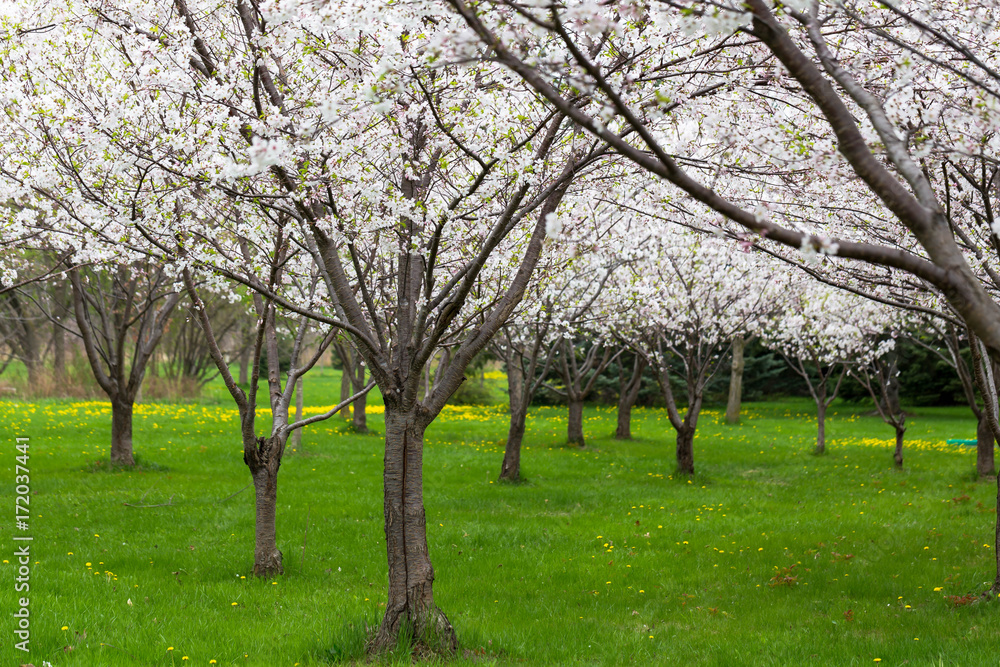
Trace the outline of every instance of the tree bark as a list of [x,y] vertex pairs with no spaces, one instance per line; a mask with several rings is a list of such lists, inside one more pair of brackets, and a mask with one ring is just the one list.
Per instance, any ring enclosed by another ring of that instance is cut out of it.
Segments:
[[114,397],[112,401],[112,424],[110,457],[112,464],[130,466],[135,464],[133,453],[132,430],[133,402],[126,397]]
[[511,413],[510,423],[503,462],[499,479],[504,481],[515,482],[520,481],[520,457],[526,421],[526,409],[520,408],[516,411]]
[[[367,394],[361,396],[353,402],[353,418],[352,422],[354,430],[358,433],[362,434],[366,434],[370,431],[367,426],[366,409]],[[364,380],[365,374],[364,367],[358,364],[357,373],[360,380],[354,384],[356,391],[364,387]]]
[[734,424],[739,422],[742,396],[742,382],[745,363],[744,359],[745,339],[740,335],[733,338],[731,374],[728,400],[725,418],[727,423]]
[[524,397],[524,381],[522,368],[519,363],[508,363],[507,367],[508,389],[510,408],[510,422],[504,457],[499,478],[500,480],[514,482],[520,481],[520,456],[525,426],[527,406]]
[[382,653],[395,647],[399,632],[404,628],[412,632],[416,643],[453,650],[458,646],[454,631],[447,617],[434,605],[433,592],[434,571],[430,561],[426,535],[426,521],[423,500],[422,477],[422,455],[425,420],[420,417],[417,407],[405,412],[387,403],[385,413],[384,514],[388,561],[389,588],[385,614],[373,641],[372,652]]
[[993,475],[995,472],[994,455],[994,436],[984,409],[980,412],[980,415],[977,426],[977,474],[981,478]]
[[251,472],[255,493],[255,541],[253,575],[260,577],[267,577],[283,573],[282,553],[276,546],[276,514],[277,478],[284,447],[280,437],[258,438],[255,446],[244,447],[244,460]]
[[638,397],[641,386],[642,376],[646,366],[646,362],[641,355],[636,355],[632,373],[627,383],[621,385],[617,411],[617,422],[615,438],[621,440],[631,440],[631,411]]
[[689,475],[694,474],[693,447],[693,441],[696,430],[685,427],[677,430],[676,445],[676,452],[677,468],[679,473]]
[[583,401],[577,398],[569,396],[567,438],[568,444],[581,447],[585,447],[585,440],[583,430]]

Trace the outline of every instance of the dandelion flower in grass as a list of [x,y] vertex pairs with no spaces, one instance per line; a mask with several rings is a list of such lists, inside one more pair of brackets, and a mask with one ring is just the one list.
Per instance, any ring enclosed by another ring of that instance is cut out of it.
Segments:
[[238,606],[238,603],[237,602],[233,602],[232,601],[231,606]]
[[209,662],[209,664],[215,664],[218,662],[214,659],[211,659]]
[[63,626],[62,625],[61,630],[64,631],[68,630],[68,626]]
[[175,648],[171,646],[167,648],[167,651],[173,651],[174,649]]

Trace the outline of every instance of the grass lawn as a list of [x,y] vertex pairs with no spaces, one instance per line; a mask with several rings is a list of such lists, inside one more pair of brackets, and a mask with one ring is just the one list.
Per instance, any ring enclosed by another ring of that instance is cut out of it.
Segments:
[[[975,424],[965,409],[921,409],[910,419],[904,471],[892,469],[892,429],[841,404],[832,409],[827,456],[811,456],[815,424],[808,402],[749,404],[742,425],[726,426],[717,410],[704,415],[695,445],[695,478],[673,477],[673,439],[664,411],[637,409],[634,442],[613,441],[614,411],[589,407],[585,425],[590,444],[583,450],[564,448],[565,414],[560,408],[538,408],[530,413],[523,462],[527,483],[515,486],[496,483],[507,423],[503,407],[450,407],[428,432],[425,461],[427,519],[437,603],[449,614],[463,647],[459,660],[479,664],[695,664],[732,665],[997,664],[1000,602],[955,606],[953,597],[982,591],[994,575],[995,485],[973,481],[974,449],[943,445],[946,437],[974,437]],[[54,401],[0,403],[6,497],[13,506],[15,436],[30,436],[31,530],[24,534],[5,521],[3,614],[16,610],[14,535],[31,534],[31,655],[14,651],[10,619],[1,664],[103,665],[316,665],[362,659],[367,626],[377,624],[385,597],[386,571],[381,499],[382,425],[378,396],[371,399],[370,436],[353,435],[340,418],[308,428],[299,451],[289,453],[279,475],[278,537],[287,572],[278,579],[252,579],[253,499],[238,437],[236,414],[214,386],[201,404],[144,404],[135,411],[135,446],[142,470],[114,473],[93,462],[107,460],[111,416],[107,404]],[[335,370],[306,378],[306,405],[329,405],[340,392]]]

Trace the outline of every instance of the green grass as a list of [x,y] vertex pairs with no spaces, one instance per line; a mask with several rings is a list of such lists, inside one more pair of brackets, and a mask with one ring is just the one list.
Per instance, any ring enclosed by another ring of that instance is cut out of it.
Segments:
[[[425,462],[427,520],[437,600],[457,629],[463,652],[456,661],[480,664],[706,664],[715,665],[874,664],[995,664],[1000,608],[996,602],[955,607],[946,596],[982,591],[994,574],[993,534],[995,486],[973,481],[974,449],[942,445],[946,437],[973,437],[976,427],[965,409],[922,409],[910,420],[905,470],[891,467],[891,429],[842,405],[832,411],[827,456],[813,457],[814,420],[807,402],[750,405],[742,426],[724,426],[717,411],[704,415],[696,443],[696,477],[673,478],[673,440],[663,411],[636,409],[634,443],[613,441],[614,411],[592,408],[586,413],[587,449],[566,449],[564,410],[546,407],[531,412],[523,459],[526,484],[496,483],[507,419],[501,407],[450,409],[428,432]],[[236,431],[235,411],[206,399],[206,404],[147,404],[137,409],[134,433],[141,469],[115,472],[94,463],[107,457],[110,419],[106,405],[48,401],[0,404],[0,420],[7,425],[2,456],[8,507],[13,506],[15,435],[31,436],[31,656],[14,652],[9,631],[2,650],[2,664],[105,665],[313,665],[362,660],[367,626],[377,624],[385,597],[386,574],[381,495],[381,439],[351,434],[340,418],[307,430],[301,450],[289,454],[280,472],[278,528],[286,575],[262,581],[252,579],[253,498]],[[0,603],[8,619],[15,608],[12,516],[3,526],[8,543]],[[307,405],[329,405],[340,392],[336,374],[326,371],[306,385]],[[793,585],[770,586],[783,571],[797,577]],[[381,414],[369,414],[370,427],[382,432]]]

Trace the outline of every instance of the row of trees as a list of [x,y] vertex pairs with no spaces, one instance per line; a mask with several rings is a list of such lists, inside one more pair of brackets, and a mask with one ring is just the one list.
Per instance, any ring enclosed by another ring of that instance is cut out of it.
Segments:
[[[693,441],[706,380],[717,373],[731,343],[755,334],[795,361],[810,384],[820,415],[817,449],[823,448],[822,416],[849,364],[880,399],[876,401],[902,441],[903,415],[891,399],[893,334],[938,323],[971,402],[998,436],[995,365],[1000,359],[996,226],[992,211],[998,107],[990,15],[971,20],[962,2],[933,8],[815,2],[665,3],[372,2],[313,0],[234,0],[203,7],[187,0],[6,2],[0,12],[4,68],[0,75],[0,200],[3,204],[3,296],[60,273],[74,286],[71,306],[94,376],[122,415],[132,402],[169,315],[187,298],[211,358],[241,414],[241,439],[256,493],[255,573],[281,571],[274,527],[277,477],[287,438],[308,423],[331,416],[376,384],[385,400],[384,512],[389,582],[385,615],[371,646],[375,653],[395,646],[404,627],[417,640],[455,647],[455,632],[435,601],[423,503],[423,434],[462,382],[472,360],[491,346],[507,364],[513,410],[503,475],[516,478],[526,405],[545,382],[567,395],[571,441],[582,442],[581,409],[602,369],[628,349],[633,373],[621,381],[625,405],[644,367],[655,373],[676,431],[678,467],[693,471]],[[325,349],[342,343],[351,386],[329,414],[292,417],[297,386]],[[234,378],[212,301],[244,295],[250,317],[247,384]],[[265,387],[275,421],[265,434],[256,429],[257,389]],[[284,368],[278,344],[283,330],[294,341]],[[111,453],[124,461],[124,418]],[[125,308],[101,307],[106,294]]]

